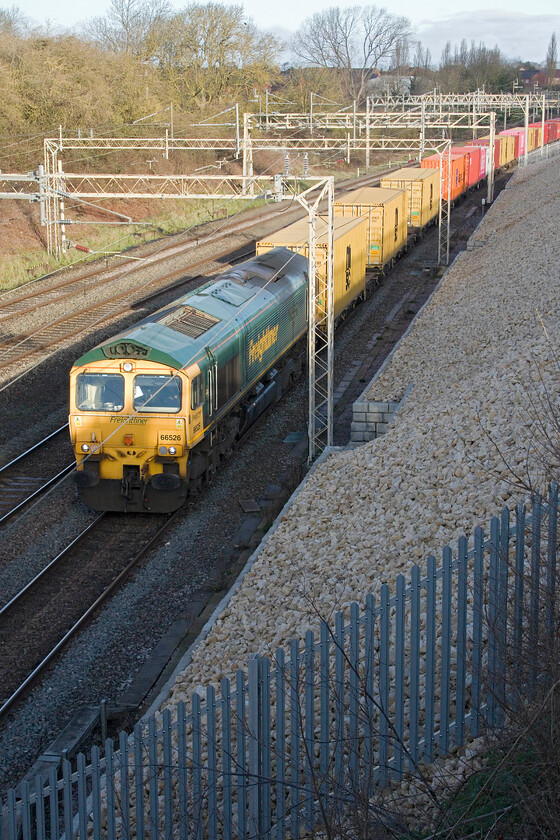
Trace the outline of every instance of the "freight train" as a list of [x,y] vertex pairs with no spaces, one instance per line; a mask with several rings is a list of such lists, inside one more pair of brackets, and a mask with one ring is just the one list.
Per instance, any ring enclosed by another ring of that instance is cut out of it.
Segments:
[[[217,466],[256,418],[279,398],[305,367],[308,293],[307,229],[304,223],[295,223],[257,244],[257,255],[220,275],[108,341],[98,345],[76,361],[70,373],[70,432],[77,463],[76,477],[80,498],[93,509],[130,512],[170,512],[181,506],[188,493],[210,479]],[[463,147],[454,147],[451,157],[452,177],[448,180],[445,157],[442,173],[433,171],[443,160],[437,155],[424,160],[421,167],[398,170],[382,182],[381,188],[361,188],[335,201],[334,262],[335,316],[338,320],[366,293],[366,268],[379,274],[407,248],[407,231],[426,227],[438,217],[440,182],[443,195],[450,181],[453,201],[480,183],[489,165],[508,166],[520,152],[520,133],[497,135],[493,156],[484,138]],[[558,121],[548,121],[547,140],[555,140]],[[318,250],[326,244],[319,235]]]

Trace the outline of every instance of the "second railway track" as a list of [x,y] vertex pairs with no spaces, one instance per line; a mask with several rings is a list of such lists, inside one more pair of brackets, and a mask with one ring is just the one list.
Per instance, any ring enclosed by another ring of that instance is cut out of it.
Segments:
[[76,539],[0,609],[0,639],[3,651],[0,667],[0,684],[3,688],[0,703],[0,719],[4,716],[42,674],[62,648],[91,618],[145,555],[177,515],[137,515],[132,518],[121,514],[106,513],[99,516]]
[[4,525],[31,502],[43,494],[58,481],[74,469],[75,465],[70,448],[68,462],[62,469],[57,455],[52,461],[49,454],[51,444],[56,445],[63,434],[68,434],[68,426],[65,424],[22,453],[0,469],[0,525]]

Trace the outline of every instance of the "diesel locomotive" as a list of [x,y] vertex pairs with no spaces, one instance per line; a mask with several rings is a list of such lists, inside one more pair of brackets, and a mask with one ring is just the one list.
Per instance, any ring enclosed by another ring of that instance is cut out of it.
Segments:
[[[298,222],[257,245],[257,256],[231,269],[82,356],[73,365],[70,376],[70,430],[77,463],[77,483],[81,499],[95,510],[170,512],[181,506],[189,491],[210,478],[220,459],[226,455],[244,432],[265,409],[280,398],[289,383],[304,368],[306,353],[308,262],[306,255],[307,229]],[[334,244],[334,313],[338,319],[366,292],[366,264],[382,269],[407,247],[406,221],[412,228],[419,223],[408,212],[408,204],[416,208],[421,227],[429,225],[437,214],[440,186],[445,196],[448,181],[443,160],[443,175],[424,189],[426,168],[439,167],[442,160],[438,155],[422,160],[422,169],[400,169],[398,182],[384,183],[381,189],[363,189],[347,195],[336,205],[346,219],[335,219]],[[507,166],[520,155],[521,128],[497,135],[493,157],[486,137],[453,150],[452,199],[478,185],[491,166]],[[545,142],[554,142],[560,135],[560,120],[548,120]],[[538,139],[537,125],[528,141]]]
[[292,378],[303,370],[306,354],[308,259],[285,248],[278,248],[238,265],[104,343],[99,344],[76,361],[71,370],[69,426],[77,462],[77,482],[80,499],[97,510],[171,512],[183,503],[188,491],[210,477],[218,463],[255,419],[280,397]]

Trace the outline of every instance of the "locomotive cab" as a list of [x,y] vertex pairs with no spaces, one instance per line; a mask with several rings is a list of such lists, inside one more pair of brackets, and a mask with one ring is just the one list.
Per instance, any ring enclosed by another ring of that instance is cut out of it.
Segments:
[[80,496],[85,503],[96,509],[123,511],[146,511],[169,512],[179,507],[186,497],[188,458],[187,437],[187,413],[188,379],[179,371],[143,361],[114,361],[110,360],[73,368],[71,375],[70,427],[77,463],[77,482]]

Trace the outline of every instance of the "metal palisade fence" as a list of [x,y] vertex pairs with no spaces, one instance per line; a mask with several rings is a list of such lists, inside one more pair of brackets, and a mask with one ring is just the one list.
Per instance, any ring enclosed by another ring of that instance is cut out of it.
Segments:
[[336,615],[333,627],[322,621],[318,637],[310,631],[290,644],[289,656],[280,648],[272,659],[255,656],[233,682],[222,680],[219,692],[208,686],[204,700],[195,692],[189,709],[183,704],[137,725],[132,735],[121,733],[118,748],[108,739],[103,756],[93,747],[89,765],[81,754],[74,764],[63,760],[61,769],[9,793],[2,812],[2,839],[42,840],[61,837],[100,840],[135,838],[193,840],[247,838],[297,838],[323,832],[326,824],[347,822],[362,803],[370,803],[378,792],[470,740],[506,724],[510,710],[541,682],[556,631],[557,487],[552,485],[546,503],[535,497],[530,515],[519,505],[512,524],[508,508],[491,521],[488,535],[477,527],[470,550],[466,537],[459,538],[456,553],[446,546],[440,564],[430,555],[425,576],[413,565],[408,581],[400,574],[393,595],[383,583],[378,600],[368,594],[362,607],[355,603]]

